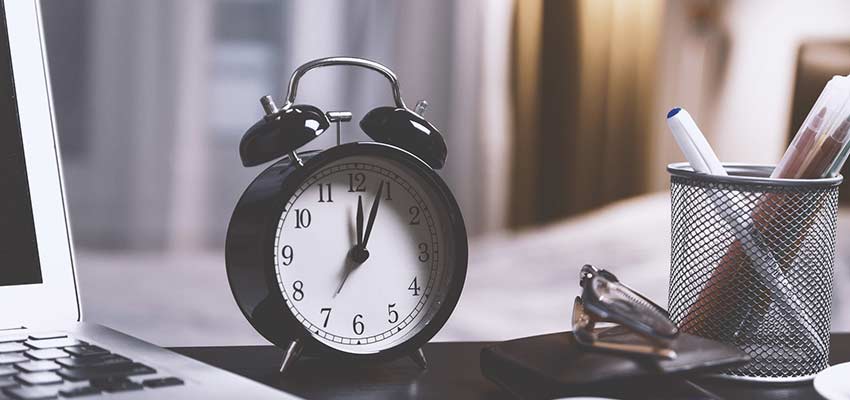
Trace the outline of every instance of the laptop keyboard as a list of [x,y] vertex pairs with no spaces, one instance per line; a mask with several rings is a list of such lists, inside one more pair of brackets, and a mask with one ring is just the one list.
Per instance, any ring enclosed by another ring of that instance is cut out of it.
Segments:
[[68,336],[62,333],[0,335],[0,399],[4,398],[33,400],[33,399],[78,398],[106,393],[146,390],[185,384],[180,378],[156,376],[158,372],[153,368],[102,348]]

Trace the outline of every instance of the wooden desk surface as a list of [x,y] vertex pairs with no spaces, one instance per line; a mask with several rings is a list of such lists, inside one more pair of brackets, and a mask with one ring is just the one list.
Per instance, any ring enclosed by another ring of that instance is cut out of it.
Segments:
[[[269,346],[208,347],[174,348],[176,352],[308,399],[492,399],[508,399],[508,395],[481,375],[479,367],[479,354],[481,349],[492,343],[482,342],[456,342],[452,343],[429,343],[424,350],[429,361],[429,370],[421,371],[409,360],[403,359],[387,364],[372,366],[335,365],[318,359],[303,359],[285,376],[280,376],[277,371],[282,355],[282,350]],[[722,398],[735,399],[820,399],[810,383],[791,385],[746,384],[726,381],[698,380],[699,385]],[[832,334],[830,364],[850,361],[850,333]]]

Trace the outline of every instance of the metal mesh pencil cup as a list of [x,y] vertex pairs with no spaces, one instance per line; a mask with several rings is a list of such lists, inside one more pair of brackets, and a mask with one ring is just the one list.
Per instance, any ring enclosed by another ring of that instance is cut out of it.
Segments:
[[773,167],[727,164],[728,177],[694,173],[686,162],[667,166],[671,176],[672,236],[671,272],[669,290],[669,311],[672,319],[682,331],[735,345],[753,358],[749,364],[721,373],[725,378],[784,382],[806,380],[827,367],[837,216],[838,187],[842,177],[809,180],[769,179]]

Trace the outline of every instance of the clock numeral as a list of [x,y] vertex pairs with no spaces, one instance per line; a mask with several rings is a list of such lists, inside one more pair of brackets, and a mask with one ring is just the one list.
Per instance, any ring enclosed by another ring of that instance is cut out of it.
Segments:
[[365,327],[362,321],[359,320],[363,318],[363,315],[359,314],[358,314],[354,317],[353,322],[353,329],[354,333],[358,335],[362,335],[364,331]]
[[419,296],[419,292],[421,289],[417,282],[417,277],[414,277],[413,281],[411,283],[408,288],[408,290],[413,291],[413,296]]
[[388,321],[390,323],[395,323],[398,321],[399,317],[398,312],[392,309],[397,305],[394,303],[388,305],[388,312],[389,316]]
[[309,227],[312,221],[311,213],[310,213],[309,209],[295,209],[295,229],[300,229]]
[[323,324],[323,328],[326,328],[328,323],[329,317],[332,309],[330,308],[322,308],[320,312],[321,313],[327,313],[325,316],[325,318]]
[[384,180],[383,183],[385,186],[385,200],[392,200],[391,183],[392,182]]
[[282,249],[282,250],[281,254],[283,258],[283,262],[282,260],[283,265],[287,266],[291,265],[294,257],[294,253],[293,248],[289,245],[285,245]]
[[319,203],[333,202],[332,195],[331,187],[331,183],[321,184],[321,182],[318,186],[319,190]]
[[430,255],[427,243],[423,242],[418,245],[418,247],[420,251],[418,258],[420,262],[425,262],[429,261],[430,257]]
[[304,296],[303,287],[303,282],[299,280],[293,283],[293,288],[294,292],[292,297],[295,301],[299,301],[303,300]]
[[349,173],[349,188],[348,192],[365,192],[366,188],[366,179],[365,174],[361,173]]
[[411,206],[409,209],[409,213],[411,217],[409,224],[412,225],[419,225],[420,223],[420,215],[421,211],[419,207],[417,206]]

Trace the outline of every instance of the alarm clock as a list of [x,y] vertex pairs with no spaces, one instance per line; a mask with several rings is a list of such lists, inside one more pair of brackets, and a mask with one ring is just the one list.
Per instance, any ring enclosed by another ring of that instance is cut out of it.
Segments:
[[[468,250],[466,231],[461,212],[449,188],[436,172],[445,162],[447,151],[442,134],[422,116],[426,103],[419,102],[414,113],[402,101],[397,76],[386,66],[362,58],[332,57],[307,62],[292,73],[285,103],[279,109],[269,95],[260,99],[266,115],[246,132],[240,143],[240,158],[246,167],[274,161],[248,186],[236,205],[229,224],[226,242],[226,266],[229,283],[237,304],[251,325],[267,340],[286,350],[280,371],[285,372],[303,353],[332,359],[368,362],[389,360],[408,355],[423,369],[427,363],[421,347],[442,328],[457,304],[465,280]],[[370,110],[359,123],[361,128],[373,141],[340,144],[340,123],[352,119],[349,112],[324,112],[313,105],[295,104],[298,82],[305,73],[315,68],[342,65],[360,67],[379,72],[391,82],[395,104]],[[337,127],[337,145],[322,151],[297,152],[299,148],[325,132],[333,122]]]

